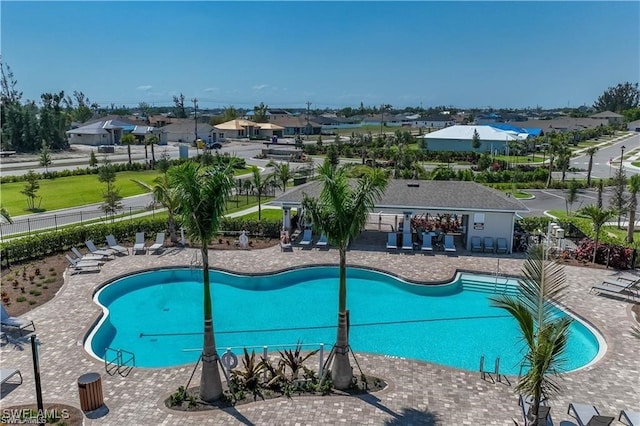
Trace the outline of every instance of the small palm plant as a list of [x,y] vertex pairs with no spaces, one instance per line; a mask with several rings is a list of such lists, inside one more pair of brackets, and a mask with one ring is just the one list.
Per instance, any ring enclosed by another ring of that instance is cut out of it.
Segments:
[[522,395],[529,395],[534,400],[526,424],[533,424],[538,417],[538,410],[542,399],[559,392],[559,385],[554,379],[562,373],[571,319],[566,316],[558,316],[553,302],[560,302],[566,288],[564,270],[562,266],[545,260],[546,254],[543,245],[535,245],[530,249],[528,258],[523,265],[523,277],[519,281],[519,292],[517,296],[502,295],[491,298],[492,305],[506,310],[517,321],[526,350],[523,364],[529,368],[514,389]]
[[612,210],[606,209],[593,205],[589,205],[581,209],[579,212],[581,215],[586,216],[591,219],[595,234],[595,246],[592,261],[592,263],[595,263],[599,240],[601,229],[607,221],[613,217],[614,213]]

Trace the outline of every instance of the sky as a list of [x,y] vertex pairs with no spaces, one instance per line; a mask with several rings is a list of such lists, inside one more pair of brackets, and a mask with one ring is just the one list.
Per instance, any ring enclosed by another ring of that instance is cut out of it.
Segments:
[[132,2],[0,1],[0,49],[3,63],[10,66],[24,99],[39,100],[42,92],[81,91],[91,100],[105,107],[112,104],[133,107],[144,101],[155,106],[172,105],[173,96],[182,93],[188,101],[197,97],[200,108],[231,107],[251,109],[261,102],[271,107],[303,108],[309,101],[312,108],[340,108],[389,104],[396,108],[440,106],[510,108],[540,107],[547,108],[589,106],[608,88],[627,81],[636,83],[640,78],[640,2],[501,2],[385,2],[296,2],[218,2],[214,1],[180,2],[150,1]]

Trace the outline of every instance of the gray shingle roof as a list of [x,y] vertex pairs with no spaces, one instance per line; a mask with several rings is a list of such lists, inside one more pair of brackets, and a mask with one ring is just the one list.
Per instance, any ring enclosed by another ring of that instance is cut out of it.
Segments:
[[[508,197],[502,192],[489,188],[473,182],[461,181],[415,181],[391,179],[383,196],[376,204],[376,209],[417,210],[457,210],[515,212],[528,210],[521,202],[516,199]],[[319,181],[314,181],[286,193],[272,201],[273,205],[296,204],[301,202],[304,193],[312,197],[316,197],[320,194],[321,188]]]

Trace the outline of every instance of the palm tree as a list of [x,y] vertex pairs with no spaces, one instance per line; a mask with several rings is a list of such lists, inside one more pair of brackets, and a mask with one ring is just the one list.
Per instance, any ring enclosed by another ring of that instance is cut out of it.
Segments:
[[491,298],[492,305],[506,310],[517,321],[522,338],[526,345],[525,364],[529,369],[520,379],[515,389],[519,394],[532,396],[533,401],[527,424],[534,425],[538,415],[538,410],[542,399],[560,391],[559,386],[552,376],[559,376],[562,372],[568,337],[568,331],[571,321],[568,316],[556,317],[554,302],[560,301],[566,288],[564,270],[560,264],[545,261],[546,253],[543,245],[535,245],[530,249],[528,258],[523,265],[523,277],[519,281],[519,292],[518,296],[501,295]]
[[586,154],[589,155],[589,160],[587,174],[587,187],[591,187],[591,176],[593,164],[593,157],[598,150],[598,146],[592,146],[586,150]]
[[293,178],[294,175],[290,167],[289,163],[275,163],[274,168],[273,179],[277,181],[281,189],[285,192],[286,190],[286,185],[289,180]]
[[202,258],[204,299],[204,337],[202,358],[203,366],[200,385],[200,396],[202,400],[210,402],[219,399],[223,394],[222,384],[218,367],[219,358],[216,350],[214,332],[209,271],[208,244],[217,231],[225,206],[225,201],[233,187],[232,175],[229,169],[213,168],[203,168],[192,162],[188,162],[169,170],[169,181],[176,192],[179,208],[178,212],[187,231],[190,240],[200,244],[200,250]]
[[144,189],[152,193],[154,197],[154,201],[166,208],[168,216],[167,223],[171,241],[175,244],[178,242],[176,221],[175,219],[179,205],[175,189],[171,187],[171,184],[167,175],[163,174],[154,179],[154,185],[150,185],[140,180],[132,179],[134,182]]
[[145,147],[145,151],[146,149],[146,143],[148,143],[151,147],[152,163],[150,163],[154,166],[151,168],[155,168],[155,164],[156,162],[155,158],[154,145],[158,143],[159,141],[158,137],[154,135],[150,135],[146,140]]
[[359,180],[355,188],[351,188],[345,167],[339,168],[333,166],[327,158],[324,163],[318,169],[320,181],[323,187],[319,198],[311,198],[305,195],[303,202],[303,207],[317,229],[325,233],[331,245],[338,248],[339,254],[339,296],[337,340],[334,349],[334,362],[331,370],[334,386],[338,389],[347,389],[351,383],[352,373],[348,355],[349,348],[348,335],[348,326],[349,322],[347,306],[346,269],[346,253],[350,240],[358,235],[366,223],[368,214],[373,208],[375,203],[382,195],[387,185],[387,177],[382,169],[374,169]]
[[640,175],[632,175],[628,181],[630,195],[629,198],[629,214],[628,221],[627,234],[626,241],[633,244],[634,240],[635,220],[637,208],[637,195],[640,190]]
[[256,193],[258,200],[258,221],[262,220],[261,219],[261,200],[262,196],[266,193],[271,183],[272,176],[263,177],[260,172],[260,169],[256,166],[252,166],[252,173],[251,184]]
[[602,227],[614,214],[614,212],[608,209],[603,209],[600,207],[593,205],[588,206],[584,207],[580,210],[580,214],[587,217],[591,219],[593,226],[595,234],[595,246],[593,256],[592,263],[595,263],[596,256],[598,245],[600,232]]
[[9,212],[2,206],[0,206],[0,223],[2,223],[2,222],[11,224],[14,222],[13,221]]
[[128,134],[123,135],[120,140],[120,143],[123,144],[127,145],[128,163],[132,165],[131,152],[131,145],[136,143],[136,140],[135,136],[130,133],[126,133]]

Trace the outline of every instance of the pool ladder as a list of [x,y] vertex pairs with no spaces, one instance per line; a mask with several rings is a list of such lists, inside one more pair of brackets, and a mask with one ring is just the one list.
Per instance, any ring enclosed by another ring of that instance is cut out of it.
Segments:
[[[112,376],[116,374],[116,373],[123,377],[127,377],[135,366],[135,354],[126,350],[107,347],[105,351],[104,361],[105,365],[105,371]],[[110,354],[113,356],[110,358]]]
[[193,255],[190,262],[190,267],[193,268],[197,268],[202,266],[202,263],[198,256],[198,252],[196,250]]
[[[492,383],[498,382],[502,384],[502,378],[504,378],[507,384],[510,385],[508,378],[500,373],[500,357],[496,358],[493,371],[485,370],[485,357],[483,353],[480,358],[480,364],[479,369],[482,380],[486,380],[487,375]],[[495,375],[495,380],[492,375],[492,374]]]

